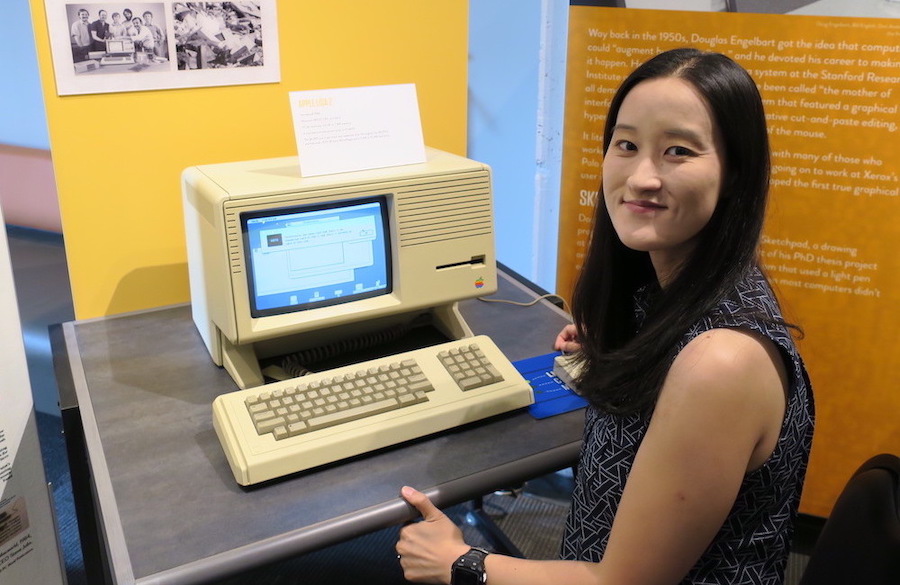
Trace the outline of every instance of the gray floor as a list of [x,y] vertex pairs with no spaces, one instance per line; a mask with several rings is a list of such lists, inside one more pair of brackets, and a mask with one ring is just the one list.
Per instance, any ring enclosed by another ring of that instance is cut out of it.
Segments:
[[[48,326],[74,319],[63,241],[61,235],[16,227],[6,227],[28,362],[48,480],[52,483],[60,533],[70,585],[86,584],[78,536],[64,441],[57,402],[58,396],[49,344]],[[328,549],[282,562],[229,579],[225,585],[285,585],[293,583],[338,585],[364,582],[368,585],[404,583],[392,551],[397,533],[396,527]],[[537,479],[508,493],[488,495],[482,508],[528,558],[553,558],[556,553],[571,490],[571,477],[564,472]],[[472,523],[471,505],[463,505],[449,511],[463,528],[470,543],[492,545],[489,535]],[[785,583],[795,585],[806,563],[806,554],[792,554]],[[808,552],[809,544],[805,542],[796,548],[802,553]]]

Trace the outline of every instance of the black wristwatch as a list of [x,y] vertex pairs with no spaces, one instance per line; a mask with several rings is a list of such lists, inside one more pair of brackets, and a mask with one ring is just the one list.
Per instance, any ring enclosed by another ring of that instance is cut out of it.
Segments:
[[487,574],[485,569],[484,560],[489,553],[487,550],[473,546],[470,550],[458,558],[451,568],[451,585],[482,585],[486,583],[487,578]]

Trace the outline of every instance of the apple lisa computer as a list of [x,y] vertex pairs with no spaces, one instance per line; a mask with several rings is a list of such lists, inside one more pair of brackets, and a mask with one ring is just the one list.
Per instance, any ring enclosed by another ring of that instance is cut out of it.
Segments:
[[106,51],[104,55],[100,60],[101,65],[127,65],[135,63],[135,44],[133,40],[129,39],[109,39],[105,41]]
[[236,479],[242,485],[255,484],[532,404],[532,389],[487,336],[474,336],[456,306],[459,301],[497,291],[490,170],[485,164],[429,148],[425,163],[302,178],[296,157],[197,166],[184,170],[182,182],[193,319],[212,360],[226,369],[240,390],[226,387],[213,404],[214,425]]

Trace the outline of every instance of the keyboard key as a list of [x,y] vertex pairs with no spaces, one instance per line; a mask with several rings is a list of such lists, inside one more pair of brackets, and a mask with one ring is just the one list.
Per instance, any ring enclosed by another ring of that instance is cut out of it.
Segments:
[[327,414],[308,419],[309,430],[315,430],[355,420],[367,416],[371,416],[392,410],[398,407],[399,404],[396,399],[382,399],[359,407]]

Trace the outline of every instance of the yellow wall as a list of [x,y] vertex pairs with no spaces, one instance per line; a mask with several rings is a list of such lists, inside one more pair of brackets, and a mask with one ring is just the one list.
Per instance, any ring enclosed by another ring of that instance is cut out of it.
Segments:
[[464,0],[425,2],[419,0],[339,1],[319,2],[289,0],[277,2],[282,82],[273,84],[57,97],[47,29],[44,0],[30,0],[76,317],[82,319],[188,301],[189,295],[181,209],[180,174],[185,167],[201,164],[296,154],[288,91],[401,83],[416,83],[426,145],[465,155],[466,131],[468,3]]

